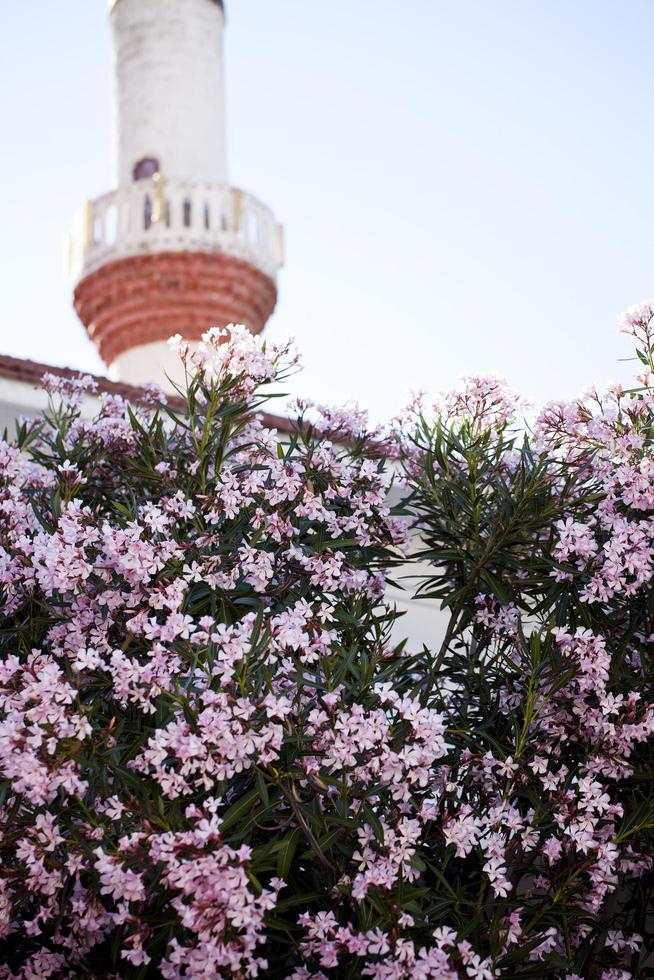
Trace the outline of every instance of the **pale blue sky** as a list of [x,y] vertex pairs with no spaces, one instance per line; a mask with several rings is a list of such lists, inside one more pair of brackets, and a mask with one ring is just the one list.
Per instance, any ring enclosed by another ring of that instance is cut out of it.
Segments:
[[[616,334],[615,317],[625,306],[654,294],[654,128],[652,124],[654,4],[648,0],[286,0],[227,0],[226,59],[230,179],[268,202],[285,225],[287,252],[277,311],[268,328],[270,336],[295,335],[307,366],[294,390],[332,402],[354,395],[377,415],[396,411],[412,388],[436,389],[452,385],[465,370],[498,371],[535,402],[575,395],[586,383],[626,378],[629,368],[617,361],[629,353],[627,341]],[[110,41],[105,0],[5,0],[0,13],[2,151],[0,155],[0,352],[97,371],[103,366],[73,313],[62,261],[62,237],[78,204],[111,188]]]

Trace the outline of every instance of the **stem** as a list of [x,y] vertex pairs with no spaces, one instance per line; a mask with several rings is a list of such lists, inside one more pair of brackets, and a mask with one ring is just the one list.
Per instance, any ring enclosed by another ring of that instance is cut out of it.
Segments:
[[437,673],[440,669],[449,648],[450,642],[455,634],[461,611],[460,605],[452,615],[449,621],[447,630],[441,646],[433,664],[433,672]]
[[300,828],[309,842],[317,857],[321,865],[326,869],[333,872],[334,870],[332,865],[324,853],[318,841],[310,827],[307,823],[293,795],[292,790],[289,791],[282,782],[279,783],[280,789],[290,806],[297,821]]

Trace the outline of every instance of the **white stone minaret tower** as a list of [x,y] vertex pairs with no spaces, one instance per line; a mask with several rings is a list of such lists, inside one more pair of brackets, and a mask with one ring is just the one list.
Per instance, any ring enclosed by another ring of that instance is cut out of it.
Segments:
[[176,332],[193,341],[212,325],[243,322],[256,334],[262,330],[276,303],[276,275],[282,260],[282,231],[268,208],[250,195],[229,186],[227,177],[223,64],[224,9],[221,0],[110,0],[114,63],[115,190],[85,205],[70,237],[70,264],[75,281],[74,306],[114,378],[136,384],[177,374],[177,364],[168,351],[166,340]]

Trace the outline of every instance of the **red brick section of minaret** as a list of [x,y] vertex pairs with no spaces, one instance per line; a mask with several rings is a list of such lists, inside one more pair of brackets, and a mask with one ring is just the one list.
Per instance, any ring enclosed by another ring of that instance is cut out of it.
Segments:
[[274,281],[246,261],[220,253],[167,252],[138,255],[108,263],[79,282],[74,293],[74,306],[106,364],[110,364],[121,354],[138,345],[165,340],[179,332],[185,339],[196,340],[211,326],[224,326],[230,323],[243,323],[255,334],[260,333],[275,307],[277,293]]

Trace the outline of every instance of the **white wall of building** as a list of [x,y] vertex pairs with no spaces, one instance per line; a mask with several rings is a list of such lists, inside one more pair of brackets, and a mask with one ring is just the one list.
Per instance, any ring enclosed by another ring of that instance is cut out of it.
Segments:
[[417,571],[415,566],[408,564],[393,572],[393,578],[400,579],[402,590],[389,585],[386,590],[386,600],[403,614],[393,625],[391,637],[397,642],[407,639],[406,650],[410,653],[417,653],[425,647],[432,651],[438,651],[446,632],[449,620],[448,611],[441,611],[439,603],[431,599],[412,599],[418,583],[415,577]]
[[141,158],[157,158],[164,179],[190,179],[200,182],[226,183],[227,179],[223,55],[223,9],[215,0],[113,0],[111,11],[114,63],[114,108],[116,181],[119,186],[131,183],[133,167]]
[[143,385],[155,379],[162,389],[170,394],[174,389],[173,383],[179,385],[183,384],[184,378],[183,366],[178,355],[172,352],[167,342],[161,341],[136,346],[118,356],[110,366],[109,375],[112,380],[122,380],[138,386]]
[[22,416],[32,417],[47,407],[47,394],[41,389],[35,389],[30,385],[17,381],[0,378],[0,436],[6,428],[10,439],[15,435],[15,421]]
[[[35,387],[30,383],[0,377],[0,437],[6,429],[10,441],[15,435],[16,429],[16,421],[22,418],[30,419],[42,413],[48,406],[48,394],[41,388]],[[90,418],[99,410],[100,404],[99,398],[95,396],[86,396],[82,408],[82,413],[84,417]]]

